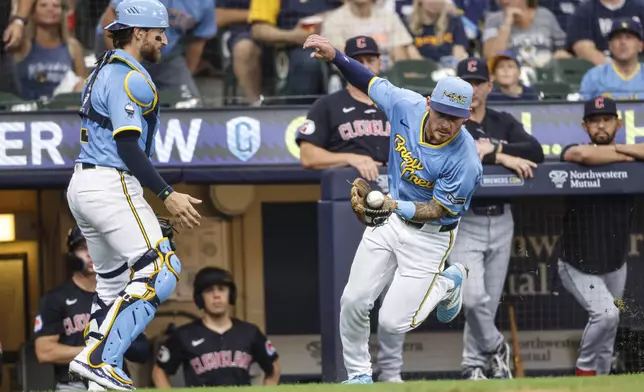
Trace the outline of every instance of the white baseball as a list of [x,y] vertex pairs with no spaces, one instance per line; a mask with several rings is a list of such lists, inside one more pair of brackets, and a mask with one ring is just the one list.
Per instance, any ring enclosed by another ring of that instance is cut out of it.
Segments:
[[376,209],[381,208],[385,200],[385,195],[381,192],[376,190],[372,190],[374,191],[369,192],[366,197],[366,203],[367,203],[369,207]]

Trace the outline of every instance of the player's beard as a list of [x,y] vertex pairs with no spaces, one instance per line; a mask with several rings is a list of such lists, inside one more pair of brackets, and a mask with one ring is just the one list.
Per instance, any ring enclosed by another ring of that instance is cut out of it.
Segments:
[[158,63],[161,58],[161,53],[160,49],[158,49],[152,44],[147,43],[142,46],[140,51],[141,55],[141,58],[145,61],[152,63]]
[[592,144],[601,145],[609,145],[613,143],[615,138],[615,132],[611,135],[609,132],[605,131],[601,131],[599,132],[590,139],[594,143]]

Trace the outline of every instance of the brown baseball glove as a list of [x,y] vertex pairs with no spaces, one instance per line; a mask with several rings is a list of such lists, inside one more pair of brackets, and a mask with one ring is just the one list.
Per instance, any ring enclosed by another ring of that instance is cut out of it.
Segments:
[[366,201],[367,196],[372,190],[368,182],[361,178],[357,178],[352,182],[351,195],[351,205],[354,212],[359,221],[369,227],[376,227],[385,223],[389,217],[397,207],[396,202],[388,196],[385,196],[385,200],[380,208],[376,209],[369,207]]

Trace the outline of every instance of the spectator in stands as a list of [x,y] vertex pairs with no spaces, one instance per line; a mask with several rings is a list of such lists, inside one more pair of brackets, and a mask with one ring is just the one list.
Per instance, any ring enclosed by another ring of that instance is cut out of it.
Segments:
[[549,9],[556,17],[560,25],[563,29],[567,29],[568,24],[569,20],[575,12],[578,7],[582,3],[587,0],[549,0],[543,1],[541,1],[542,6]]
[[51,97],[56,94],[82,90],[87,73],[84,60],[84,53],[82,45],[74,38],[70,36],[67,27],[67,20],[63,16],[64,5],[61,0],[37,0],[29,18],[24,39],[16,46],[12,48],[13,58],[19,83],[20,97],[25,100],[34,100]]
[[261,82],[262,78],[261,59],[261,49],[259,44],[252,38],[251,27],[248,23],[250,0],[217,0],[215,17],[219,28],[227,29],[230,34],[225,44],[231,53],[233,72],[243,92],[247,103],[252,106],[259,106],[261,102]]
[[230,316],[230,306],[235,304],[237,293],[236,285],[228,271],[214,267],[204,267],[198,271],[195,277],[193,294],[195,303],[204,312],[201,319],[174,329],[159,350],[152,374],[154,384],[157,388],[170,389],[172,386],[167,374],[175,374],[182,365],[186,387],[199,387],[238,386],[251,385],[250,364],[257,363],[265,373],[264,385],[278,385],[280,374],[277,350],[257,326],[237,319]]
[[[252,26],[252,37],[257,41],[270,46],[285,46],[288,54],[288,68],[283,70],[278,69],[278,73],[287,74],[284,93],[290,97],[320,95],[326,92],[324,81],[322,64],[310,57],[311,51],[301,49],[302,45],[310,34],[319,32],[321,19],[318,21],[311,17],[323,17],[330,7],[327,1],[273,0],[251,0],[250,7],[249,22]],[[292,98],[287,102],[307,104],[314,102],[315,98]]]
[[371,36],[379,45],[381,52],[382,70],[387,71],[397,61],[411,59],[423,59],[415,45],[412,37],[402,21],[399,15],[392,11],[375,6],[376,0],[346,0],[345,4],[328,14],[322,26],[321,35],[326,36],[334,47],[342,48],[348,39],[359,35]]
[[510,51],[503,51],[492,58],[489,62],[489,67],[494,85],[488,97],[488,101],[536,101],[540,99],[537,92],[534,88],[522,84],[520,80],[520,75],[521,71],[519,61],[514,53]]
[[[168,43],[162,50],[162,60],[155,64],[143,63],[159,90],[170,90],[180,93],[182,100],[201,100],[201,94],[193,78],[201,59],[206,42],[216,35],[215,11],[214,0],[184,0],[180,1],[166,0],[159,0],[167,7],[170,26],[165,31],[168,38]],[[101,18],[97,27],[96,52],[97,56],[101,55],[105,49],[113,49],[112,41],[108,34],[104,34],[103,28],[115,20],[116,16],[115,12],[116,6],[123,0],[111,0]]]
[[[456,16],[460,18],[467,36],[471,40],[476,39],[479,34],[478,25],[483,19],[485,13],[488,9],[489,5],[489,0],[445,0],[446,8],[449,15]],[[414,9],[413,4],[415,0],[393,0],[395,4],[394,8],[401,16],[407,25],[410,26],[410,19]]]
[[414,44],[424,58],[455,67],[457,62],[468,57],[467,49],[469,45],[467,36],[460,17],[450,13],[448,7],[448,0],[414,0],[413,10],[409,18],[409,28],[414,37]]
[[516,53],[521,63],[527,66],[536,68],[544,66],[553,58],[562,58],[571,57],[570,53],[564,50],[566,34],[559,25],[554,15],[548,10],[537,5],[538,0],[498,0],[501,10],[487,15],[485,21],[482,37],[484,58],[489,59],[499,52],[506,50],[510,50]]
[[[3,42],[1,54],[4,50],[15,49],[23,39],[25,27],[27,23],[35,2],[35,0],[10,0],[0,2],[0,27],[0,31],[3,32]],[[12,9],[15,4],[16,13],[12,12]]]
[[25,28],[35,0],[16,0],[12,1],[0,1],[0,31],[3,35],[3,41],[0,45],[0,75],[4,76],[0,78],[0,91],[15,95],[19,95],[18,81],[15,72],[15,68],[9,52],[14,49],[22,42]]
[[643,38],[642,25],[631,18],[621,18],[613,21],[611,31],[609,35],[609,49],[614,63],[598,65],[587,71],[582,80],[580,88],[580,95],[587,100],[600,95],[619,99],[641,99],[644,95],[644,72],[637,56],[642,52],[643,46],[642,40]]
[[[574,13],[579,5],[586,0],[540,0],[539,5],[551,11],[555,16],[560,26],[565,30],[568,25],[568,20]],[[494,12],[499,10],[497,2],[490,0],[490,11]]]
[[610,62],[610,58],[607,37],[612,28],[612,20],[620,18],[631,18],[640,23],[644,22],[644,1],[640,0],[587,0],[578,7],[574,14],[569,19],[567,31],[567,46],[577,57],[588,60],[595,65],[599,65]]
[[[586,195],[566,198],[566,212],[563,219],[558,270],[562,285],[588,313],[589,318],[580,342],[576,364],[576,376],[607,375],[611,373],[615,340],[620,318],[620,303],[623,297],[627,276],[626,252],[631,236],[635,205],[635,194],[620,195]],[[644,144],[615,144],[615,135],[624,126],[618,115],[616,101],[605,97],[594,97],[585,103],[582,126],[590,138],[589,144],[572,144],[563,148],[560,160],[591,166],[604,165],[621,162],[644,161]],[[637,284],[641,276],[636,276]]]
[[[364,179],[375,181],[378,175],[378,168],[387,163],[389,154],[390,124],[383,111],[377,108],[369,97],[349,83],[345,89],[318,99],[309,110],[307,118],[298,131],[296,141],[300,147],[300,157],[302,165],[306,168],[319,170],[337,167],[348,166],[354,167]],[[380,74],[380,51],[374,39],[367,36],[349,38],[344,46],[347,55],[362,63],[376,75]]]

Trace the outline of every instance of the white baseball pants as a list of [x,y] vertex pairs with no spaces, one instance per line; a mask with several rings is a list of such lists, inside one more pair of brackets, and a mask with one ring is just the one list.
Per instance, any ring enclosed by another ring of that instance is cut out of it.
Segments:
[[391,280],[391,285],[384,298],[379,315],[379,325],[384,331],[395,334],[404,334],[420,325],[454,286],[454,282],[439,275],[451,250],[457,233],[456,229],[446,232],[428,233],[407,225],[394,213],[385,225],[375,228],[366,228],[353,261],[348,282],[341,297],[340,330],[345,365],[349,378],[363,374],[372,375],[371,359],[368,347],[370,332],[369,313],[375,301]]
[[[111,168],[101,167],[83,170],[77,164],[68,188],[67,197],[70,209],[87,242],[89,252],[97,274],[103,274],[116,270],[126,262],[131,266],[135,262],[150,248],[154,248],[162,236],[157,217],[143,196],[143,190],[138,180],[134,177]],[[108,305],[114,301],[130,280],[129,271],[111,279],[104,279],[98,275],[96,292],[101,300]],[[152,263],[138,274],[148,276],[157,268]]]

